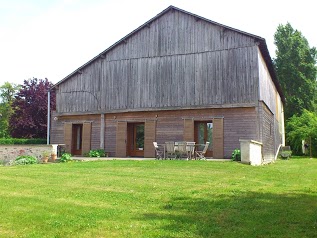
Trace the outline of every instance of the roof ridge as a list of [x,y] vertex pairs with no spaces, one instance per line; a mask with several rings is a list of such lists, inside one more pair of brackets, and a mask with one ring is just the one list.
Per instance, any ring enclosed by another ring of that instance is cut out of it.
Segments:
[[165,9],[152,18],[147,21],[110,46],[93,58],[65,77],[54,85],[51,87],[54,88],[87,66],[93,62],[97,59],[104,56],[107,52],[114,48],[121,43],[126,41],[130,37],[150,24],[155,20],[162,16],[171,10],[176,10],[199,19],[222,27],[242,34],[246,35],[255,39],[260,43],[259,47],[264,57],[266,63],[268,67],[273,81],[274,81],[277,88],[281,96],[283,102],[286,102],[282,91],[276,76],[273,64],[267,46],[265,39],[259,36],[246,32],[242,31],[238,29],[227,26],[195,14],[171,5]]

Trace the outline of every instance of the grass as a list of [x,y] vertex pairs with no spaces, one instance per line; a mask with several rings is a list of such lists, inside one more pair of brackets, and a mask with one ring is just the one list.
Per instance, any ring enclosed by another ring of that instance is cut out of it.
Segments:
[[49,164],[22,166],[0,167],[0,237],[142,237],[316,237],[317,231],[317,159],[297,159],[279,160],[274,164],[258,167],[254,167],[234,162],[178,161],[107,161]]

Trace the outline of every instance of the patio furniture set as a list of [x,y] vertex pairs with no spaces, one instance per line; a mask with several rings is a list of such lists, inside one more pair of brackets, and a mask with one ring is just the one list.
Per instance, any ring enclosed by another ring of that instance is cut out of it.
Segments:
[[[156,155],[156,159],[185,159],[190,160],[195,159],[205,159],[205,154],[207,151],[210,142],[206,142],[206,144],[197,144],[194,142],[188,142],[184,141],[178,142],[168,141],[170,142],[165,142],[165,144],[158,144],[157,142],[153,142],[154,148],[155,146]],[[204,148],[201,151],[200,148]]]

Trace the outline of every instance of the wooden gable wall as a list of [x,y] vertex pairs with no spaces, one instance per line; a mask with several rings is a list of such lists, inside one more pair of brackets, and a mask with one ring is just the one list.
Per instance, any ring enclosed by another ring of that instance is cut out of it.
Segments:
[[79,73],[69,78],[59,85],[57,93],[57,113],[115,112],[120,111],[138,111],[151,109],[155,110],[160,109],[212,107],[227,105],[243,106],[254,104],[258,98],[259,76],[257,48],[254,38],[209,22],[197,18],[191,15],[175,10],[170,10],[118,45],[107,51],[103,58],[98,58],[88,65]]

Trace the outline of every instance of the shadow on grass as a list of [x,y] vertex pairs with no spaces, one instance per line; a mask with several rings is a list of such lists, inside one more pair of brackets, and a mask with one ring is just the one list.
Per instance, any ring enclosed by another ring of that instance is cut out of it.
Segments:
[[317,193],[297,194],[280,194],[249,192],[247,193],[238,193],[228,197],[211,197],[202,199],[187,197],[174,197],[162,207],[162,212],[158,214],[146,214],[140,219],[150,220],[159,225],[162,232],[158,237],[316,237],[317,233]]

